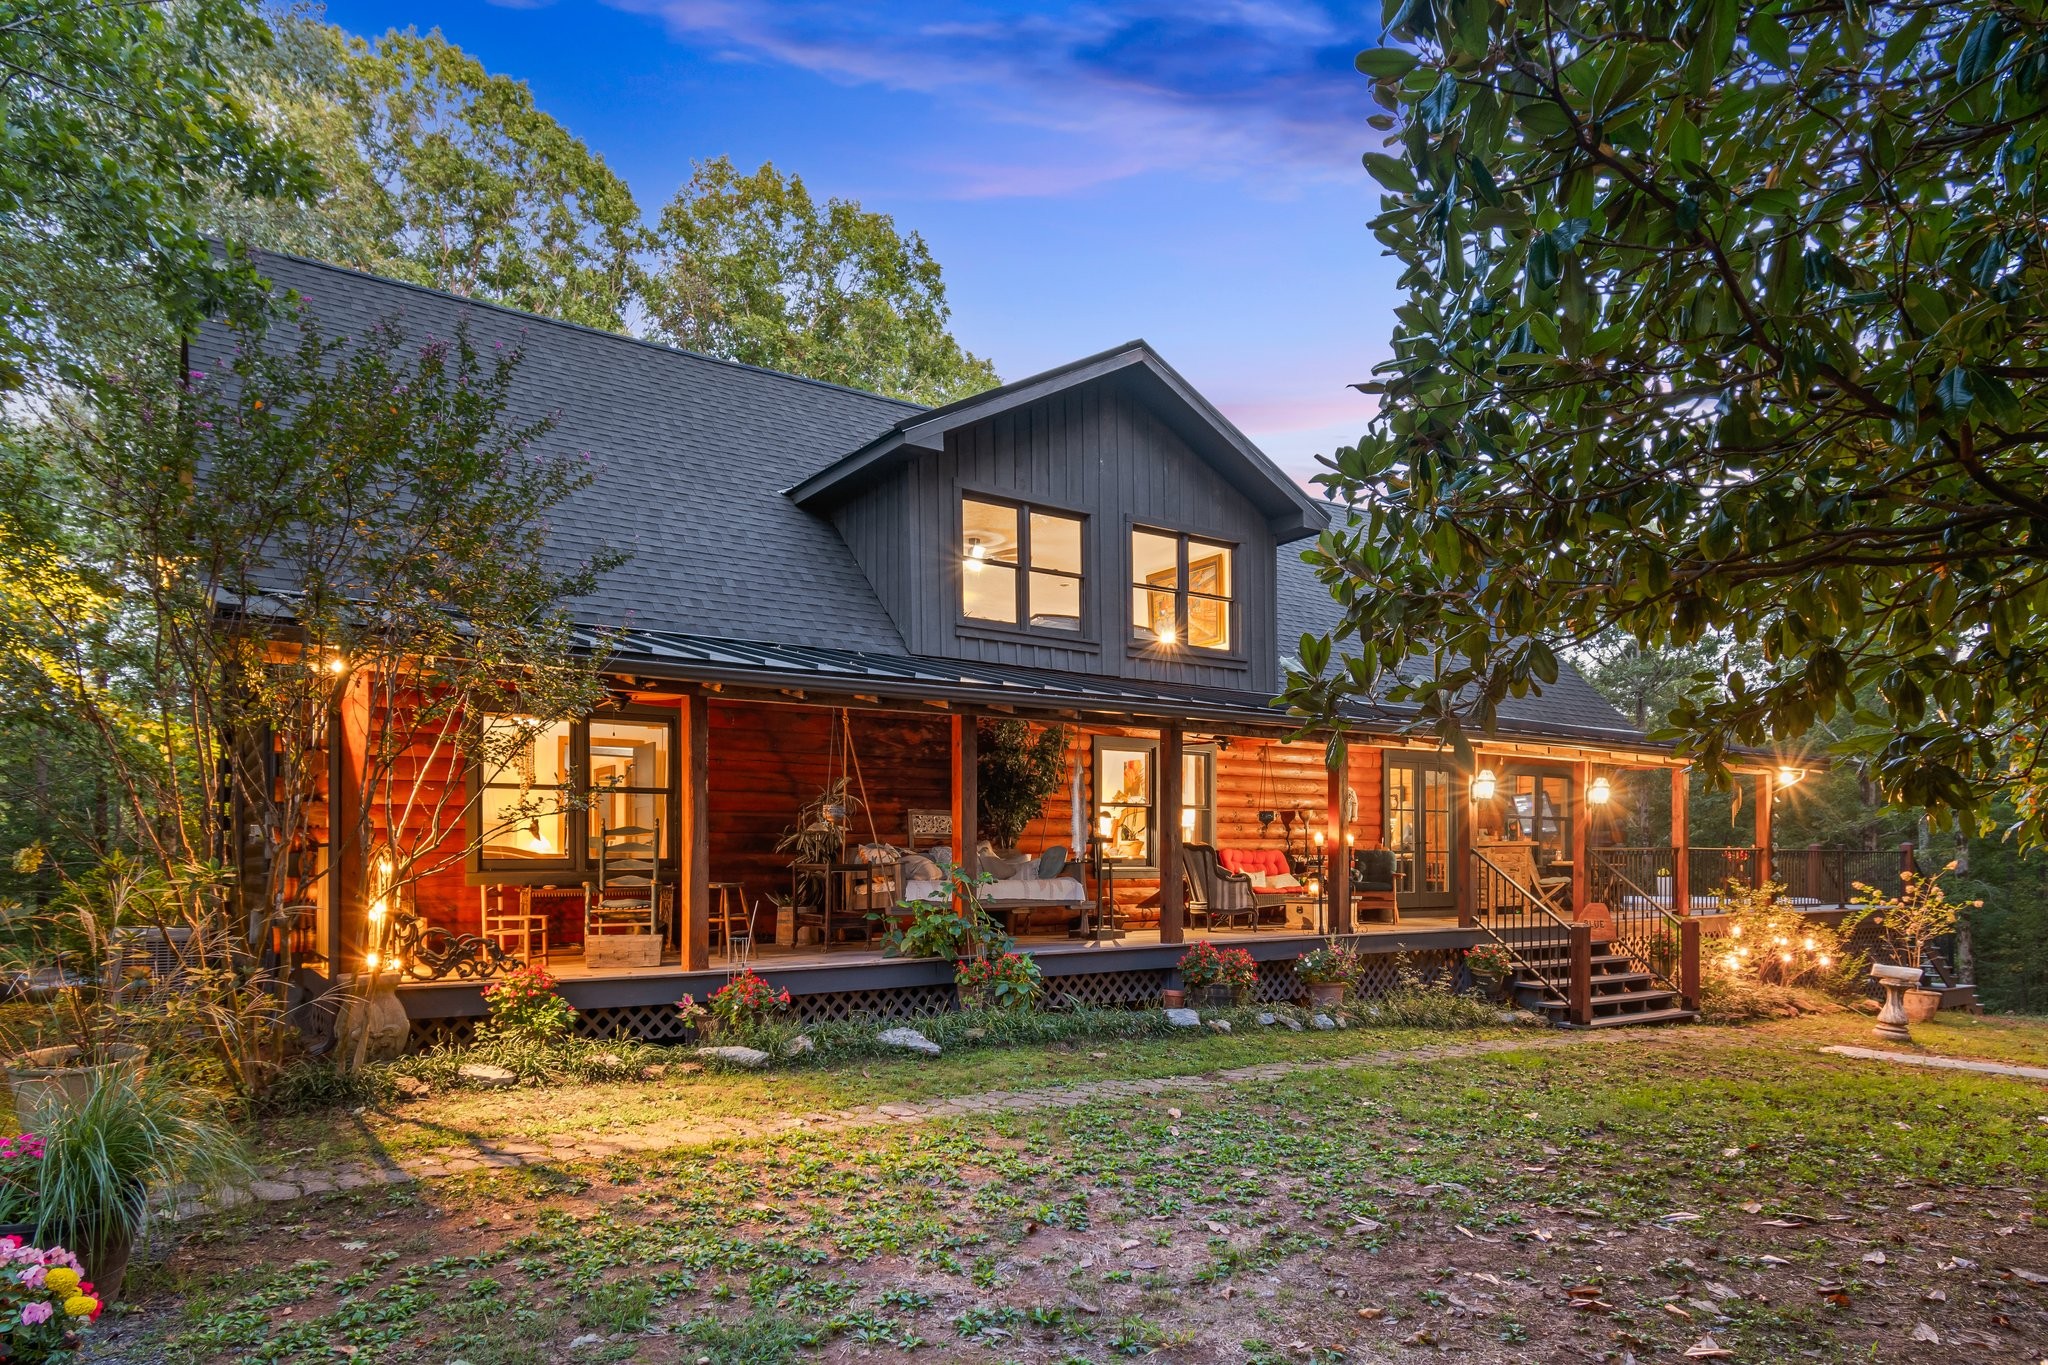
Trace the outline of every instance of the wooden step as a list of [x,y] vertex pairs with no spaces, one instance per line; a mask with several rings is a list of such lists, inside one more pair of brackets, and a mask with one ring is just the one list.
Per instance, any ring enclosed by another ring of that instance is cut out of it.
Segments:
[[1608,1016],[1596,1016],[1586,1028],[1608,1028],[1669,1023],[1695,1023],[1699,1017],[1697,1012],[1674,1006],[1669,1008]]
[[[1614,1007],[1636,1004],[1674,1002],[1677,998],[1675,993],[1662,988],[1655,988],[1623,992],[1606,995],[1596,994],[1591,997],[1591,1004],[1596,1013],[1604,1007]],[[1569,1009],[1568,1002],[1547,998],[1535,1008],[1551,1011],[1562,1011]]]

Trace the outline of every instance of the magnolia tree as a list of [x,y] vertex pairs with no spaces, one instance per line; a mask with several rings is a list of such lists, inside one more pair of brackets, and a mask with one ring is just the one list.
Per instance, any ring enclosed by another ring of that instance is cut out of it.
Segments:
[[[91,736],[124,819],[124,836],[159,872],[156,926],[194,928],[190,949],[223,983],[223,1004],[264,1014],[267,944],[296,904],[337,899],[336,868],[359,867],[362,882],[343,889],[395,911],[412,883],[459,863],[478,842],[502,833],[468,817],[479,783],[518,765],[538,732],[601,701],[602,639],[579,636],[564,607],[617,559],[605,551],[568,565],[547,553],[547,515],[593,477],[586,455],[546,448],[552,421],[511,416],[518,354],[479,355],[466,334],[416,342],[390,326],[340,338],[302,317],[294,345],[253,336],[232,355],[202,359],[176,384],[135,378],[49,436],[45,452],[93,520],[92,533],[48,538],[32,563],[49,587],[36,621],[8,638],[10,673],[30,677]],[[245,1089],[258,1085],[271,1054],[247,1052],[266,1029],[223,1016],[215,1035]],[[507,825],[562,804],[563,793],[536,789],[494,813]],[[346,809],[349,823],[329,828],[329,812]]]
[[1412,0],[1388,4],[1386,45],[1360,54],[1386,144],[1364,158],[1384,192],[1372,232],[1404,270],[1390,357],[1367,384],[1382,406],[1366,436],[1329,459],[1318,481],[1354,510],[1309,556],[1345,611],[1333,638],[1306,640],[1286,699],[1314,718],[1366,694],[1414,702],[1420,726],[1462,746],[1507,697],[1542,691],[1568,652],[1619,635],[1647,650],[1711,649],[1658,718],[1685,751],[1715,769],[1733,745],[1768,746],[1854,714],[1875,780],[1892,800],[1980,817],[1992,792],[2017,791],[2022,826],[2038,838],[2048,813],[2040,737],[2048,719],[2048,390],[2048,254],[2042,152],[2048,141],[2048,22],[2037,9],[1882,0],[1849,7],[1701,0]]

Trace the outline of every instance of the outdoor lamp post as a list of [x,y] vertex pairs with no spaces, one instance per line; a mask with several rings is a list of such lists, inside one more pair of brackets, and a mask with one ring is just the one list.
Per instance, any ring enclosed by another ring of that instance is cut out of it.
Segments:
[[1311,883],[1315,894],[1315,926],[1318,933],[1325,932],[1325,889],[1327,874],[1324,831],[1317,829],[1313,835],[1314,852],[1313,857],[1315,872]]

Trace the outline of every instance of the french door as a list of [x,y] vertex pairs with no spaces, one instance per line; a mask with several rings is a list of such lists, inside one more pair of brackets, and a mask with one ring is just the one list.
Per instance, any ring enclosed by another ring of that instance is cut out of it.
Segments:
[[1441,910],[1453,907],[1455,867],[1452,856],[1454,812],[1451,771],[1432,760],[1391,755],[1385,758],[1386,844],[1394,856],[1394,879],[1397,904],[1404,910]]

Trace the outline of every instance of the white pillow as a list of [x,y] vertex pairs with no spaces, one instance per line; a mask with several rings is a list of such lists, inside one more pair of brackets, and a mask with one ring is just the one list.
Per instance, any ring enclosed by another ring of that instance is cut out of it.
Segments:
[[1269,889],[1298,889],[1303,884],[1291,873],[1270,874],[1264,884]]
[[1267,874],[1262,871],[1248,870],[1245,874],[1248,878],[1251,886],[1255,889],[1265,889],[1268,885]]

